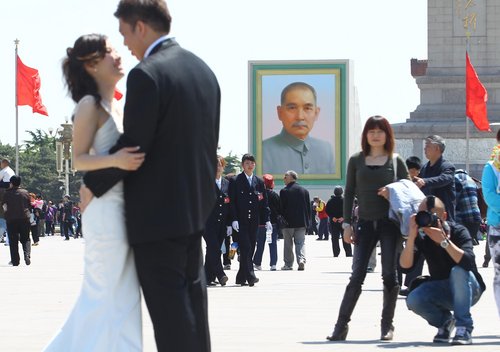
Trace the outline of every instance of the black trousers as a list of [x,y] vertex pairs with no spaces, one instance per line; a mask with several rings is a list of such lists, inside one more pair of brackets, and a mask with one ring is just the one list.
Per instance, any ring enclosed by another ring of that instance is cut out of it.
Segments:
[[352,249],[351,245],[343,240],[343,234],[342,223],[338,222],[330,222],[330,227],[332,246],[333,253],[334,257],[338,257],[340,253],[341,249],[340,248],[339,241],[341,241],[345,252],[346,257],[352,257]]
[[190,235],[148,243],[132,245],[139,279],[154,329],[156,345],[159,352],[175,351],[186,352],[210,352],[210,337],[208,323],[206,283],[204,273],[201,244],[202,232]]
[[256,241],[257,236],[258,224],[253,222],[248,222],[240,221],[239,224],[239,243],[238,241],[240,252],[240,264],[238,272],[236,276],[236,284],[254,283],[256,277],[254,272],[252,259],[255,251]]
[[[229,253],[231,242],[230,236],[226,236],[224,240],[224,244],[226,249],[226,251],[223,255],[223,265],[231,265],[231,259],[229,259]],[[233,231],[234,233],[234,230]]]
[[225,224],[218,224],[209,229],[205,229],[203,236],[206,244],[205,264],[204,264],[206,279],[208,283],[215,281],[215,277],[220,280],[225,274],[223,270],[221,259],[221,247],[227,232]]
[[18,266],[20,262],[19,249],[19,241],[21,244],[23,249],[25,262],[30,262],[31,244],[29,235],[30,231],[30,225],[29,221],[25,219],[26,220],[13,220],[7,222],[7,232],[9,241],[11,260],[13,266]]
[[39,234],[38,229],[39,231],[39,226],[37,225],[32,225],[31,227],[30,225],[31,234],[33,241],[33,243],[38,243],[39,241]]

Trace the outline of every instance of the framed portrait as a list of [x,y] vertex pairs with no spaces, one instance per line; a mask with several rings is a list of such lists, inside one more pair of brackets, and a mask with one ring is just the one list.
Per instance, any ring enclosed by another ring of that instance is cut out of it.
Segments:
[[302,183],[324,185],[344,183],[346,147],[347,109],[348,60],[330,60],[328,61],[249,61],[249,148],[257,159],[257,174],[273,174],[277,180],[281,180],[284,173],[289,169],[297,172]]

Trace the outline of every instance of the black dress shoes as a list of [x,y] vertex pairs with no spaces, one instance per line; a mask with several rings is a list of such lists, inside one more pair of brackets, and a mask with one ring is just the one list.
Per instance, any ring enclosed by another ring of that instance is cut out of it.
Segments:
[[252,280],[249,280],[248,285],[251,287],[253,287],[255,283],[258,283],[259,282],[259,278],[256,278]]
[[227,276],[223,276],[217,280],[219,281],[219,282],[221,286],[225,286],[228,280],[228,277]]

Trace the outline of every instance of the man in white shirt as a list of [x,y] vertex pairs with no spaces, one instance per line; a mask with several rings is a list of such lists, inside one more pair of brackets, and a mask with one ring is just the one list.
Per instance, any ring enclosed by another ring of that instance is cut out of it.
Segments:
[[10,166],[10,161],[7,159],[2,159],[2,160],[0,164],[1,168],[0,173],[0,188],[9,188],[10,182],[10,178],[15,175],[15,173]]

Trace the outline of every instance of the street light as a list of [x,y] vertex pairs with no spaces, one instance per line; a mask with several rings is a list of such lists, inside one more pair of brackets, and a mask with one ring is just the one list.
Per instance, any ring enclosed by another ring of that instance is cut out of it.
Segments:
[[[75,171],[72,167],[73,163],[72,156],[72,125],[66,119],[66,123],[60,125],[63,128],[56,131],[56,135],[59,134],[59,138],[56,141],[56,168],[59,175],[64,172],[64,194],[69,194],[69,173],[75,174]],[[71,169],[70,166],[70,159],[71,161]],[[49,128],[49,133],[51,133]]]

